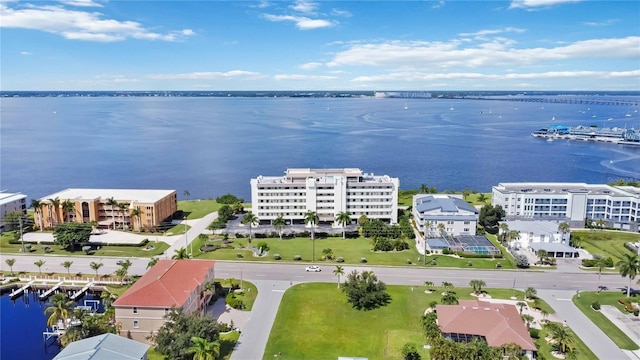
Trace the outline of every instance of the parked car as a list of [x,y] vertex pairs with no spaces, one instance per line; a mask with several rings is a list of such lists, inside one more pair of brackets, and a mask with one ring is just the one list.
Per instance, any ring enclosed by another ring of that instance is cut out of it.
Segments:
[[318,266],[312,265],[314,266],[309,266],[305,268],[305,271],[310,272],[320,272],[321,270]]

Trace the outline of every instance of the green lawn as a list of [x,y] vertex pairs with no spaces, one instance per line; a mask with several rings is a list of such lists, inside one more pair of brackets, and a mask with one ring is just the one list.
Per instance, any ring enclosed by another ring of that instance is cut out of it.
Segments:
[[[243,279],[241,286],[245,291],[241,294],[236,294],[236,297],[242,299],[245,305],[245,311],[251,311],[256,298],[257,298],[258,292],[257,287],[252,283]],[[215,281],[220,282],[222,286],[227,288],[230,287],[230,283],[231,279],[215,279]],[[240,285],[240,279],[234,279],[234,282]]]
[[[423,256],[418,254],[415,248],[415,241],[409,241],[410,249],[399,252],[372,252],[370,241],[362,237],[344,240],[340,237],[329,237],[315,240],[315,258],[318,263],[338,264],[335,260],[322,261],[322,249],[331,248],[335,257],[344,257],[344,264],[353,264],[360,263],[362,257],[366,258],[368,264],[383,265],[408,265],[408,259],[414,264],[422,266],[424,261]],[[203,254],[198,253],[194,245],[194,254],[200,258],[223,260],[263,261],[274,261],[274,254],[279,254],[282,258],[281,262],[292,262],[295,255],[300,255],[303,262],[312,262],[313,244],[309,238],[298,238],[279,240],[279,238],[253,239],[252,246],[256,246],[261,241],[266,241],[270,249],[266,257],[255,257],[251,251],[239,249],[249,244],[247,238],[241,239],[235,239],[233,245],[236,249],[221,249]],[[490,269],[495,268],[495,264],[500,262],[503,268],[511,268],[515,267],[506,259],[464,259],[451,256],[439,255],[429,255],[427,259],[427,266],[433,267],[430,263],[434,258],[438,267],[456,267]],[[219,244],[221,240],[211,242]],[[467,266],[470,261],[473,266]],[[243,255],[240,259],[237,254]]]
[[579,236],[580,240],[579,245],[593,255],[599,254],[612,257],[615,263],[623,258],[623,254],[633,254],[632,251],[624,247],[624,242],[635,242],[640,240],[640,234],[615,231],[605,231],[595,230],[593,231],[573,231],[571,236]]
[[617,300],[626,296],[620,292],[581,292],[580,297],[574,296],[572,300],[577,307],[597,326],[619,347],[626,350],[636,350],[640,347],[633,341],[621,330],[611,322],[608,318],[598,311],[592,310],[591,305],[595,300],[599,301],[601,305],[612,305],[622,311],[623,307],[619,304]]
[[[70,251],[63,249],[56,245],[50,244],[45,244],[50,247],[51,252],[47,253],[44,250],[43,245],[33,244],[31,250],[30,254],[35,255],[49,255],[53,254],[60,255],[70,255],[96,257],[105,256],[134,257],[152,257],[162,255],[170,246],[163,242],[150,241],[147,245],[142,247],[136,246],[109,245],[101,246],[99,250],[92,250],[91,255],[86,255],[81,250],[75,251]],[[17,253],[21,252],[22,244],[9,244],[11,236],[4,232],[0,238],[0,252],[5,254],[12,253]],[[153,246],[153,249],[149,249],[149,246]]]
[[183,211],[184,214],[189,220],[194,219],[198,219],[203,217],[208,214],[213,212],[217,212],[222,205],[218,203],[214,200],[203,200],[194,200],[178,201],[177,209]]
[[[347,303],[345,295],[336,288],[336,284],[320,283],[295,285],[285,293],[269,338],[263,359],[272,359],[274,354],[281,352],[284,359],[311,360],[334,359],[340,356],[357,357],[367,357],[371,359],[400,359],[402,346],[409,341],[416,344],[423,358],[427,360],[428,356],[421,346],[426,342],[420,325],[420,318],[431,301],[440,301],[441,296],[438,288],[431,294],[424,294],[425,288],[412,288],[408,286],[387,286],[392,299],[390,304],[385,307],[368,311],[359,311],[354,309]],[[512,289],[487,289],[488,294],[496,298],[508,298],[514,294]],[[473,299],[470,288],[454,288],[461,299]],[[517,296],[521,301],[524,293],[516,291]],[[548,304],[540,304],[545,307],[551,309]]]
[[[597,360],[598,358],[578,336],[570,329],[569,330],[570,334],[573,336],[575,345],[574,350],[577,356],[577,359],[586,360]],[[556,359],[550,354],[552,350],[551,344],[544,338],[548,336],[548,330],[544,327],[539,334],[539,339],[534,339],[539,354],[549,354],[543,359]]]

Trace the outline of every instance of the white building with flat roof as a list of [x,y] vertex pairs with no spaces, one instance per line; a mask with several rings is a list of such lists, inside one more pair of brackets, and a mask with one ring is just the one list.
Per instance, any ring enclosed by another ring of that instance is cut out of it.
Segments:
[[12,193],[0,192],[0,230],[11,230],[13,224],[5,224],[5,215],[9,212],[13,211],[17,211],[22,212],[25,216],[27,213],[27,206],[26,201],[27,195],[19,193]]
[[293,168],[287,170],[283,176],[259,176],[251,180],[252,211],[258,217],[261,222],[270,222],[280,215],[293,223],[304,223],[304,218],[307,211],[312,211],[316,212],[321,222],[334,222],[339,212],[348,212],[353,220],[357,220],[360,216],[365,215],[370,219],[379,219],[393,224],[397,222],[399,179],[384,175],[379,176],[372,174],[364,173],[358,168],[330,169]]
[[479,211],[474,207],[461,198],[461,196],[440,194],[433,195],[429,194],[419,194],[413,196],[413,214],[415,222],[419,229],[427,238],[440,236],[440,229],[453,236],[464,235],[476,235],[476,231]]
[[492,188],[492,204],[501,206],[505,210],[507,219],[557,220],[568,222],[573,227],[583,227],[586,219],[595,221],[604,220],[608,227],[631,231],[637,231],[640,217],[640,188],[628,186],[612,186],[604,184],[569,183],[501,183]]

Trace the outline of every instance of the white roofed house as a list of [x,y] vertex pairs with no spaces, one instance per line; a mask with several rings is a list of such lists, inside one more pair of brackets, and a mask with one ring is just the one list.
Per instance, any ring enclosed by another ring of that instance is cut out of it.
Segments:
[[440,236],[440,228],[449,235],[455,236],[460,235],[475,235],[476,231],[479,211],[473,206],[463,200],[460,196],[440,194],[419,194],[413,196],[413,215],[417,226],[427,239]]

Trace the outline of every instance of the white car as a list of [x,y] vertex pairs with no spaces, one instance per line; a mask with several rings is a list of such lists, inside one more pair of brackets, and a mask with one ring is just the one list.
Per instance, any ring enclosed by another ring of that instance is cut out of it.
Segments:
[[305,271],[310,272],[320,272],[321,270],[318,266],[312,265],[314,266],[309,266],[305,268]]

